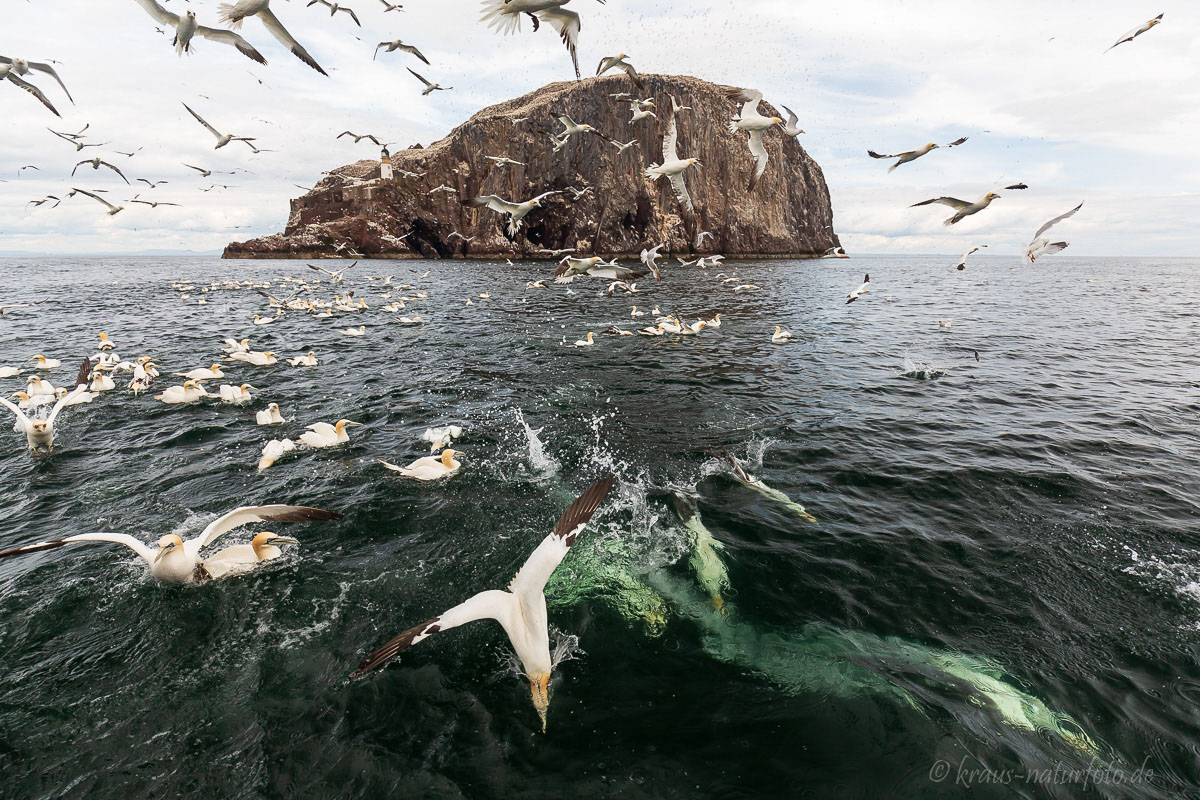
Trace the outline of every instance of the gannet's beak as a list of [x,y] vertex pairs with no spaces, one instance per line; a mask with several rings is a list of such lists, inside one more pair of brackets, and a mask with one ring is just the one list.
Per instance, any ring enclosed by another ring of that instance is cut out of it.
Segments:
[[546,733],[547,717],[547,712],[549,701],[548,685],[550,677],[549,672],[529,676],[532,700],[542,723],[542,732]]
[[364,423],[360,423],[352,421],[347,421],[346,427],[359,427],[364,426]]
[[160,549],[154,558],[154,562],[156,563],[169,552],[173,550],[176,546],[173,542]]
[[288,536],[277,536],[270,540],[269,544],[277,545],[282,544],[299,545],[300,543],[298,539]]

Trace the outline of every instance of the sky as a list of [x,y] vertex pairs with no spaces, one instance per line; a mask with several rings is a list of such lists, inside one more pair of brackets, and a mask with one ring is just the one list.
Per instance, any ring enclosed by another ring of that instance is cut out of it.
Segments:
[[[822,167],[833,201],[835,229],[850,254],[958,253],[984,243],[992,254],[1018,253],[1041,223],[1084,201],[1084,209],[1053,232],[1072,242],[1070,254],[1100,256],[1194,256],[1200,253],[1200,5],[1182,0],[921,1],[848,0],[570,0],[581,16],[580,65],[587,76],[602,57],[624,51],[642,73],[690,74],[713,82],[761,89],[770,103],[789,106],[800,115],[801,143]],[[363,24],[300,0],[272,0],[272,10],[329,74],[324,78],[291,55],[253,18],[240,31],[270,62],[259,66],[228,46],[197,38],[193,53],[179,57],[136,0],[7,0],[0,56],[52,60],[75,100],[73,105],[48,74],[31,77],[65,117],[60,120],[14,84],[0,85],[0,251],[97,254],[153,250],[219,252],[226,243],[283,230],[290,200],[336,166],[379,155],[375,145],[334,138],[343,130],[374,134],[399,148],[437,140],[482,108],[574,76],[568,54],[549,25],[534,34],[526,18],[518,35],[502,36],[479,22],[479,0],[409,0],[402,11],[386,12],[380,0],[347,0]],[[1030,185],[950,229],[940,223],[950,212],[944,206],[908,206],[944,194],[970,200],[1015,181]],[[890,153],[963,137],[967,144],[932,153],[891,173],[865,150]],[[106,197],[127,207],[114,217],[84,195],[35,208],[27,202],[51,193],[63,198],[71,186],[108,189]],[[184,101],[222,131],[256,137],[261,155],[236,142],[214,152],[214,139],[183,108]],[[77,161],[99,155],[130,177],[169,182],[156,188],[129,188],[109,170],[72,169]],[[171,11],[194,8],[201,24],[217,27],[217,0],[167,0]],[[376,43],[398,38],[421,48],[431,67],[400,51],[372,58]],[[76,131],[88,124],[88,141],[112,144],[79,152],[46,130]],[[1132,42],[1103,53],[1124,32],[1163,12],[1163,23]],[[405,66],[454,89],[425,97]],[[183,163],[224,171],[247,170],[205,179]],[[130,205],[135,194],[179,207]]]

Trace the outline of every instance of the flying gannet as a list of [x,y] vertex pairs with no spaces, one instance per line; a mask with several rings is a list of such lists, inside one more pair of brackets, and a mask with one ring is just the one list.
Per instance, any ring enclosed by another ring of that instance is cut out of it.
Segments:
[[407,68],[409,72],[424,84],[425,88],[422,92],[422,96],[426,96],[435,91],[442,90],[450,90],[455,87],[442,87],[439,83],[431,82],[410,68]]
[[993,200],[1001,196],[994,192],[989,192],[975,202],[971,203],[956,198],[945,196],[926,200],[914,204],[909,207],[915,207],[938,203],[955,209],[956,213],[944,221],[944,225],[949,226],[957,223],[966,217],[977,213],[988,207]]
[[1105,53],[1123,43],[1130,42],[1137,37],[1161,23],[1164,14],[1159,14],[1158,16],[1148,21],[1142,25],[1127,32],[1115,43],[1104,51]]
[[72,171],[71,176],[73,177],[78,167],[86,164],[91,165],[94,170],[98,170],[100,166],[104,166],[115,172],[129,185],[129,181],[119,168],[105,161],[98,157],[82,160],[75,165]]
[[398,50],[412,54],[420,60],[430,66],[430,63],[417,47],[404,43],[403,40],[398,39],[390,42],[381,42],[377,45],[373,61],[381,48],[386,48],[385,52],[390,53]]
[[[678,200],[686,214],[694,214],[694,206],[683,176],[684,172],[690,167],[703,168],[698,158],[680,159],[677,153],[678,133],[677,120],[674,114],[669,114],[666,124],[666,133],[663,139],[662,150],[662,164],[651,164],[645,172],[647,178],[655,182],[664,177],[667,177]],[[657,270],[652,264],[647,264],[655,273],[655,278],[660,279]]]
[[1042,225],[1035,234],[1034,238],[1025,248],[1023,256],[1026,263],[1034,263],[1038,257],[1059,252],[1068,246],[1068,242],[1050,242],[1048,238],[1043,236],[1049,229],[1058,223],[1072,216],[1083,207],[1081,203],[1069,211],[1054,218]]
[[311,269],[322,273],[329,276],[330,282],[339,283],[343,281],[346,272],[355,267],[358,262],[356,261],[350,265],[341,269],[336,271],[332,271],[325,268],[313,265],[306,265]]
[[[26,435],[28,448],[33,451],[44,450],[49,453],[53,447],[55,434],[54,424],[61,410],[71,404],[73,400],[86,391],[91,373],[91,361],[85,358],[77,376],[74,390],[55,402],[50,412],[45,418],[29,417],[16,405],[0,396],[0,403],[16,415],[16,429]],[[55,394],[51,389],[50,402],[55,401]]]
[[114,216],[125,208],[121,205],[115,206],[97,194],[84,190],[76,188],[72,188],[71,192],[67,196],[70,197],[77,193],[90,197],[106,206],[108,210],[107,213],[110,216]]
[[265,65],[268,61],[248,41],[233,31],[202,26],[198,24],[194,10],[188,8],[183,16],[170,12],[154,0],[135,0],[158,22],[175,30],[175,35],[171,42],[180,56],[185,52],[190,52],[193,39],[197,35],[210,40],[230,45],[252,60]]
[[640,90],[645,90],[645,85],[633,65],[627,61],[628,55],[623,53],[616,56],[603,58],[600,62],[597,70],[596,75],[599,76],[611,69],[616,68],[621,69],[630,77]]
[[615,476],[594,483],[565,511],[550,533],[534,551],[510,583],[507,591],[484,591],[438,616],[402,633],[368,656],[350,677],[355,680],[384,665],[402,651],[438,632],[481,619],[494,619],[504,628],[522,664],[530,686],[532,700],[545,732],[549,695],[549,682],[553,666],[549,645],[549,635],[544,590],[546,582],[615,484]]
[[40,71],[53,77],[73,104],[73,99],[62,80],[52,66],[46,63],[29,61],[19,58],[11,58],[4,56],[0,56],[0,80],[6,78],[11,82],[35,97],[57,116],[61,115],[38,88],[24,79],[32,71]]
[[432,481],[455,474],[461,468],[461,463],[455,458],[461,452],[446,448],[437,458],[432,456],[420,458],[405,467],[401,467],[382,460],[379,462],[388,469],[396,472],[404,477],[424,481]]
[[233,4],[224,3],[219,6],[219,20],[235,29],[240,29],[243,18],[257,15],[269,32],[298,58],[313,69],[323,75],[328,75],[315,60],[288,32],[269,7],[270,0],[239,0]]
[[986,248],[988,244],[979,244],[964,252],[960,258],[956,266],[956,270],[963,271],[966,267],[966,261],[969,256],[982,248]]
[[[668,245],[664,242],[652,248],[642,250],[640,256],[640,260],[651,272],[655,276],[656,281],[661,280],[661,273],[656,264],[657,260],[661,256],[659,251]],[[657,313],[657,306],[654,312]]]
[[899,159],[889,167],[889,173],[895,170],[898,166],[915,160],[925,155],[934,149],[954,147],[968,141],[966,136],[944,145],[929,143],[918,149],[895,154],[880,154],[871,150],[867,151],[869,156],[876,159],[885,159],[894,158]]
[[253,522],[284,523],[342,519],[342,514],[311,507],[283,505],[243,506],[212,521],[197,537],[185,541],[177,534],[168,534],[158,539],[154,548],[125,533],[88,533],[53,539],[0,552],[0,558],[10,557],[60,548],[73,544],[89,542],[104,542],[124,545],[132,550],[147,563],[151,576],[164,583],[187,583],[200,582],[210,577],[197,568],[203,564],[200,551],[226,533]]
[[329,8],[331,12],[329,17],[333,17],[337,12],[341,11],[346,13],[351,17],[358,27],[362,27],[360,22],[356,14],[351,8],[343,6],[329,0],[310,0],[305,7],[309,7],[319,3]]
[[511,215],[507,229],[509,237],[515,237],[520,229],[523,219],[536,208],[541,208],[544,200],[549,197],[561,193],[556,191],[551,191],[539,195],[522,203],[515,203],[504,199],[496,195],[487,195],[473,198],[467,201],[466,205],[478,208],[485,207],[497,212]]
[[806,132],[798,127],[798,116],[790,109],[786,106],[781,106],[788,115],[788,121],[781,126],[783,133],[789,136],[795,137]]
[[529,15],[533,22],[533,31],[538,31],[541,22],[547,22],[557,30],[571,56],[577,80],[581,78],[577,54],[578,38],[581,27],[579,13],[564,8],[570,0],[483,0],[481,22],[503,34],[512,34],[520,30],[521,15]]
[[764,131],[775,125],[781,125],[785,122],[778,116],[766,117],[760,114],[757,109],[763,98],[762,92],[758,90],[738,89],[727,90],[727,98],[743,105],[739,114],[730,121],[731,132],[745,131],[749,133],[748,143],[749,149],[757,164],[748,184],[748,191],[753,191],[766,168],[769,157],[762,138]]
[[222,134],[205,120],[185,103],[182,103],[187,111],[204,127],[213,134],[217,141],[214,149],[219,149],[225,146],[232,141],[240,141],[245,143],[253,148],[252,142],[255,140],[251,137],[238,137],[231,134]]
[[854,303],[861,295],[870,292],[870,275],[865,275],[863,283],[857,288],[846,295],[847,299],[846,304]]
[[[6,79],[13,84],[27,92],[40,102],[49,110],[61,119],[61,115],[42,91],[35,85],[18,77],[10,63],[0,63],[0,80]],[[77,145],[77,150],[82,149],[82,145]]]

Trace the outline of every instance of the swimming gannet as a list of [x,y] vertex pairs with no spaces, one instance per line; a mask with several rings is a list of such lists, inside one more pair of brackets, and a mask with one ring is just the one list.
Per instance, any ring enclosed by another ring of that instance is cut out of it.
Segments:
[[219,386],[219,397],[224,402],[232,404],[243,404],[252,400],[249,390],[253,389],[258,390],[249,384],[244,384],[237,386],[223,384]]
[[274,317],[263,317],[258,314],[253,314],[253,325],[260,326],[271,324],[278,318]]
[[928,143],[920,148],[895,154],[879,154],[871,150],[867,151],[869,156],[876,159],[887,159],[894,158],[898,159],[888,170],[889,174],[901,165],[915,160],[929,153],[934,149],[955,147],[967,141],[967,136],[944,145],[933,143]]
[[430,443],[431,447],[431,452],[435,452],[450,445],[454,439],[461,437],[463,430],[461,426],[455,425],[448,425],[439,427],[427,429],[421,436],[422,440]]
[[157,549],[150,547],[132,536],[121,533],[88,533],[53,539],[0,552],[0,558],[9,557],[60,548],[72,544],[86,542],[106,542],[124,545],[132,550],[147,563],[151,576],[164,583],[190,583],[204,580],[207,576],[196,568],[201,565],[200,551],[224,534],[253,522],[270,522],[283,523],[338,519],[342,518],[341,514],[305,506],[267,505],[241,507],[224,515],[211,523],[196,537],[185,541],[177,534],[168,534],[159,538],[156,543]]
[[857,288],[846,295],[847,299],[846,304],[854,303],[861,295],[870,292],[870,279],[869,274],[865,274],[863,283]]
[[239,342],[231,338],[225,338],[223,341],[224,345],[223,350],[229,354],[236,353],[245,353],[249,352],[250,346],[250,339],[243,339]]
[[26,392],[30,397],[47,396],[54,397],[56,389],[50,382],[35,375],[29,378],[26,388]]
[[12,367],[0,367],[0,378],[6,378],[15,377],[21,375],[22,371],[20,368]]
[[171,386],[153,398],[167,404],[188,404],[196,402],[205,397],[210,396],[203,386],[194,381],[188,380],[181,386]]
[[637,306],[632,306],[630,317],[634,318],[644,316],[646,312],[638,310]]
[[725,459],[731,466],[731,475],[735,481],[758,492],[763,495],[780,503],[806,522],[816,522],[816,518],[807,512],[803,506],[793,501],[783,493],[773,488],[768,486],[759,479],[747,473],[738,460],[727,449],[722,448]]
[[274,352],[270,351],[264,351],[262,352],[245,352],[247,353],[235,352],[230,354],[228,359],[245,362],[255,366],[267,366],[277,364],[277,359]]
[[308,431],[298,437],[295,442],[311,448],[328,448],[349,442],[349,436],[345,429],[349,426],[358,426],[362,424],[344,419],[340,419],[333,425],[326,423],[316,423],[308,426]]
[[[91,362],[85,358],[77,376],[75,389],[66,396],[56,401],[47,418],[30,418],[21,408],[0,396],[0,404],[6,407],[16,415],[16,430],[25,433],[29,449],[36,451],[43,448],[48,452],[52,449],[55,433],[54,424],[60,411],[68,405],[72,399],[87,391],[86,387],[91,373]],[[54,401],[53,393],[48,399]]]
[[269,532],[260,532],[254,536],[249,544],[236,545],[222,549],[211,556],[204,558],[199,567],[207,578],[214,580],[251,571],[262,563],[279,558],[284,553],[278,545],[285,544],[298,545],[299,541],[292,537],[279,535]]
[[461,452],[446,448],[437,458],[432,456],[419,458],[404,468],[381,460],[380,462],[388,469],[399,473],[404,477],[425,481],[435,480],[455,474],[461,468],[461,463],[454,458]]
[[290,439],[282,439],[280,440],[272,440],[265,445],[262,451],[257,468],[260,471],[267,469],[286,453],[296,450],[296,443]]
[[100,341],[98,348],[102,351],[110,351],[115,349],[115,345],[110,340],[105,332],[101,332],[97,335]]
[[339,329],[339,333],[348,336],[360,337],[365,335],[366,331],[365,326],[360,326],[357,328],[351,328]]
[[89,391],[94,392],[108,391],[116,389],[116,385],[112,378],[102,372],[96,371],[92,373],[89,385]]
[[287,359],[287,363],[292,366],[317,366],[318,362],[314,352],[310,351],[305,355]]
[[1035,234],[1034,238],[1025,248],[1023,256],[1026,263],[1034,263],[1039,256],[1060,252],[1068,246],[1068,242],[1051,242],[1043,234],[1056,224],[1072,216],[1083,207],[1081,203],[1069,211],[1054,218],[1042,225]]
[[773,343],[784,343],[790,341],[792,337],[792,333],[784,329],[780,326],[776,326],[771,339]]
[[593,346],[595,343],[593,337],[593,332],[589,331],[586,335],[585,339],[575,341],[573,346],[578,347]]
[[213,363],[210,368],[198,368],[185,373],[173,373],[173,375],[196,381],[219,379],[226,376],[219,364]]
[[39,354],[28,360],[37,362],[36,369],[47,370],[52,370],[60,366],[61,366],[61,360],[49,358]]
[[689,561],[698,581],[708,594],[714,608],[724,613],[724,600],[723,593],[728,591],[731,585],[728,572],[719,554],[725,546],[716,539],[703,523],[699,514],[697,499],[691,494],[671,489],[668,494],[673,510],[689,533],[692,547]]
[[81,404],[90,403],[99,395],[95,391],[72,392],[63,387],[59,387],[55,393],[55,400],[65,400],[64,407],[67,407]]
[[494,619],[504,628],[522,664],[530,686],[532,700],[545,732],[549,695],[549,682],[553,666],[549,645],[549,635],[544,590],[547,581],[614,485],[616,477],[609,477],[592,484],[562,515],[550,533],[534,551],[510,583],[507,591],[484,591],[438,616],[400,634],[365,658],[350,678],[357,679],[384,665],[402,651],[436,633],[477,620]]
[[286,421],[282,416],[278,404],[271,402],[264,411],[256,412],[256,423],[261,426],[281,424]]

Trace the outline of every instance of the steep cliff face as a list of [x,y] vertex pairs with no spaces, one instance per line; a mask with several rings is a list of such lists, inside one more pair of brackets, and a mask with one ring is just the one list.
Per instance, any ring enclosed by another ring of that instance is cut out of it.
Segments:
[[[381,181],[379,161],[360,161],[333,171],[357,179],[357,183],[327,176],[311,192],[294,200],[285,233],[228,245],[224,257],[539,257],[539,249],[575,248],[582,253],[628,255],[664,242],[671,253],[723,253],[729,257],[814,256],[840,244],[833,230],[829,193],[820,168],[797,141],[774,127],[763,136],[770,159],[766,172],[753,191],[746,190],[754,165],[745,134],[730,132],[729,121],[739,109],[725,94],[727,88],[689,77],[646,75],[640,92],[624,74],[551,84],[523,97],[483,110],[435,144],[392,153],[394,181]],[[666,180],[651,184],[645,176],[646,166],[662,162],[662,128],[652,117],[632,123],[628,99],[609,96],[621,92],[653,98],[665,121],[673,97],[690,109],[677,114],[680,158],[698,158],[703,166],[684,173],[697,213],[685,215]],[[555,189],[562,192],[525,217],[525,227],[511,240],[506,234],[506,215],[466,206],[466,199],[491,193],[518,202]],[[625,153],[598,135],[578,134],[557,154],[547,134],[562,129],[556,118],[563,114],[593,126],[617,142],[636,141]],[[522,165],[499,165],[485,156],[506,156]],[[577,201],[565,189],[593,187]],[[695,247],[696,232],[711,231],[699,248]],[[759,108],[767,116],[777,112],[765,102]],[[456,191],[429,192],[445,185]]]

